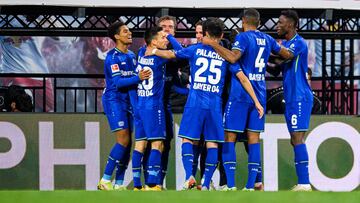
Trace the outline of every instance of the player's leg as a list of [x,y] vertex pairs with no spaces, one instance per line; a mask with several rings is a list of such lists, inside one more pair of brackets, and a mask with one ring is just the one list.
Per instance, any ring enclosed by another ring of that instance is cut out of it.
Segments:
[[[151,149],[148,162],[148,186],[151,188],[153,188],[157,186],[160,182],[161,161],[162,152],[163,148],[163,140],[151,140]],[[158,189],[160,190],[162,189],[160,188]],[[156,188],[157,191],[158,188]]]
[[133,176],[134,190],[140,190],[144,187],[142,187],[141,178],[141,172],[142,166],[146,165],[147,162],[143,161],[143,157],[146,149],[147,143],[147,139],[142,122],[141,117],[136,114],[134,119],[135,127],[135,145],[132,157]]
[[[258,169],[258,171],[255,182],[255,186],[254,189],[258,191],[263,191],[264,189],[264,187],[262,181],[262,169],[261,164]],[[244,147],[246,152],[247,152],[248,155],[249,153],[249,148],[246,133],[245,136],[240,135],[239,137],[238,135],[238,140],[239,142],[243,142]],[[243,137],[245,138],[242,138]]]
[[218,160],[218,144],[215,142],[206,142],[207,152],[205,167],[204,177],[204,181],[202,185],[202,190],[209,190],[210,186],[210,183],[212,179],[213,174],[217,166]]
[[[128,164],[130,160],[131,146],[132,145],[131,140],[130,141],[126,149],[123,159],[118,163],[116,167],[115,180],[114,190],[117,190],[122,191],[127,189],[124,183],[125,174],[128,167]],[[131,134],[130,132],[129,134]]]
[[247,123],[247,134],[249,151],[248,158],[248,178],[247,183],[244,189],[247,190],[254,190],[257,174],[258,176],[258,170],[261,165],[261,160],[260,137],[260,132],[263,132],[265,123],[265,116],[264,116],[260,119],[257,111],[253,104],[252,103],[249,109],[249,115]]
[[187,138],[183,138],[182,141],[182,159],[183,165],[185,172],[185,182],[183,186],[184,191],[185,190],[190,189],[194,187],[196,183],[194,176],[192,175],[193,167],[194,154],[193,153],[193,142],[192,140]]
[[247,122],[249,108],[249,104],[246,103],[234,102],[229,101],[225,109],[224,118],[225,138],[225,142],[223,143],[222,156],[223,160],[223,164],[225,171],[227,179],[227,188],[224,189],[232,188],[235,189],[235,180],[236,160],[235,143],[237,140],[237,134],[244,132]]
[[197,109],[193,108],[185,108],[184,111],[180,126],[179,137],[182,138],[182,159],[183,165],[185,172],[185,181],[183,187],[184,191],[185,190],[193,188],[196,184],[195,178],[192,174],[193,168],[194,153],[193,150],[194,146],[193,145],[193,141],[197,141],[200,140],[200,137],[202,126],[204,115],[202,114],[202,110]]
[[209,189],[213,174],[217,166],[218,162],[218,143],[224,143],[224,129],[222,120],[222,114],[221,110],[216,109],[212,109],[202,113],[205,117],[204,121],[203,130],[204,138],[206,143],[207,151],[206,161],[205,166],[204,181],[202,185],[202,190],[207,190]]
[[111,181],[112,174],[116,166],[122,159],[126,151],[129,141],[129,134],[128,129],[124,129],[115,132],[116,139],[117,141],[111,150],[108,159],[107,163],[105,167],[104,173],[102,177],[98,186],[99,190],[113,190],[112,186]]
[[142,161],[144,152],[146,148],[147,142],[146,140],[139,140],[135,142],[135,145],[132,157],[132,164],[133,178],[134,190],[140,190],[144,187],[142,187],[141,178],[141,171],[143,163]]
[[261,133],[257,132],[247,131],[248,141],[249,152],[248,159],[248,179],[246,185],[246,189],[248,189],[253,190],[255,184],[256,178],[260,164],[260,147],[259,138],[260,134]]
[[285,116],[287,124],[291,137],[291,143],[294,149],[295,159],[295,163],[296,173],[298,177],[298,184],[292,189],[295,191],[312,191],[309,179],[309,175],[308,166],[309,159],[307,150],[306,145],[304,141],[306,131],[308,130],[310,119],[312,106],[312,102],[296,102],[292,103],[286,105]]
[[145,133],[148,141],[151,142],[151,149],[148,160],[147,165],[148,178],[147,182],[149,187],[148,190],[153,190],[157,191],[162,189],[159,187],[160,181],[161,164],[163,147],[163,143],[166,137],[165,132],[165,121],[164,110],[161,106],[161,108],[156,108],[149,110],[142,110],[140,116],[143,123]]
[[228,131],[225,131],[225,142],[221,145],[223,145],[222,150],[222,156],[223,164],[226,176],[227,184],[227,188],[235,188],[235,181],[236,161],[235,142],[236,141],[237,133]]
[[129,136],[130,140],[123,158],[117,165],[116,168],[115,179],[114,190],[122,191],[127,189],[125,185],[124,184],[124,179],[126,171],[128,167],[129,159],[130,161],[130,156],[132,145],[132,139],[131,135],[134,130],[133,129],[133,117],[131,112],[128,112],[127,117],[128,115],[129,131]]
[[98,185],[98,189],[103,190],[112,190],[113,188],[111,182],[111,178],[114,170],[116,166],[123,158],[130,140],[128,120],[127,119],[127,112],[121,109],[121,104],[114,102],[108,102],[103,100],[104,110],[107,116],[110,125],[110,129],[115,133],[116,142],[110,152],[104,173]]

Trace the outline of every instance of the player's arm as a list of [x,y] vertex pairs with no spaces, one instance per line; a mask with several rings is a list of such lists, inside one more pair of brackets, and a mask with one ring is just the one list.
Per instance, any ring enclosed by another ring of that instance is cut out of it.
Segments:
[[181,46],[181,45],[176,39],[173,35],[169,34],[167,34],[167,38],[168,40],[171,44],[175,51],[176,50],[180,50],[184,48]]
[[119,75],[121,74],[113,74],[113,80],[118,89],[119,88],[130,86],[136,84],[137,84],[143,80],[149,79],[151,75],[151,71],[149,70],[145,70],[143,69],[139,71],[138,75],[135,75],[131,77],[124,78]]
[[280,56],[286,61],[292,60],[294,58],[294,54],[286,48],[283,46],[281,46],[281,48],[279,52],[278,51],[279,56]]
[[227,61],[228,61],[231,63],[235,63],[241,56],[241,52],[238,50],[231,50],[227,49],[219,44],[217,41],[213,40],[206,36],[204,36],[202,42],[204,44],[209,45],[214,48],[217,53]]
[[172,86],[172,87],[175,92],[182,95],[188,95],[189,91],[189,89],[187,88],[182,87],[175,85]]
[[258,99],[250,82],[246,75],[242,72],[244,71],[239,71],[236,75],[240,82],[244,88],[248,93],[254,102],[255,104],[255,106],[259,114],[259,118],[262,118],[264,114],[264,110]]
[[166,59],[171,59],[176,58],[175,53],[173,51],[167,50],[163,50],[153,49],[152,52],[152,54],[160,57]]

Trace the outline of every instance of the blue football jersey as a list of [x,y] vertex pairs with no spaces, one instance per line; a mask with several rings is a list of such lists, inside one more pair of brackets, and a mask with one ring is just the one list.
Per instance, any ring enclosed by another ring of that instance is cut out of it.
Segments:
[[292,60],[287,62],[282,65],[283,76],[284,96],[285,102],[288,103],[302,101],[313,101],[313,97],[310,85],[308,83],[306,77],[308,66],[308,50],[307,45],[304,39],[300,36],[297,33],[291,40],[287,41],[283,41],[282,44],[286,48],[293,53],[294,57]]
[[103,98],[107,100],[114,100],[119,101],[125,105],[129,105],[129,99],[128,90],[132,87],[127,87],[117,88],[115,81],[116,77],[125,78],[132,77],[137,74],[135,72],[136,56],[133,52],[129,50],[126,54],[122,52],[116,48],[114,48],[108,52],[105,60],[104,67],[105,80],[106,84],[103,94]]
[[248,78],[260,103],[265,105],[266,101],[266,87],[265,78],[266,66],[271,52],[278,53],[281,48],[279,44],[270,36],[266,34],[256,30],[252,30],[241,33],[237,35],[234,43],[232,49],[235,50],[239,50],[241,53],[241,57],[238,61],[240,68],[238,69],[231,68],[230,70],[232,73],[231,88],[229,97],[229,101],[239,101],[249,103],[254,103],[250,96],[242,86],[236,75],[239,71],[243,71]]
[[225,80],[225,76],[229,63],[222,58],[212,47],[200,43],[189,47],[175,52],[176,58],[181,58],[188,59],[190,66],[191,84],[190,89],[185,107],[198,107],[204,109],[211,109],[222,110],[222,99],[221,97]]
[[163,106],[164,85],[165,83],[165,64],[168,60],[154,55],[150,56],[145,56],[145,49],[141,48],[138,54],[136,70],[138,73],[142,69],[150,69],[152,73],[151,77],[149,79],[145,80],[138,84],[137,94],[138,96],[138,108],[144,108],[151,109],[155,107]]

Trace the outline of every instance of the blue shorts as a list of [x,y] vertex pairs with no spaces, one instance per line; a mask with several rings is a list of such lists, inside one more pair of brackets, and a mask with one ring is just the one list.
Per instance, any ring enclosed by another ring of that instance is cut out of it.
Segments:
[[147,138],[145,132],[144,127],[141,121],[140,115],[139,115],[138,111],[135,110],[134,113],[134,118],[135,134],[135,141],[146,140],[147,140]]
[[[265,114],[260,120],[259,118],[259,114],[255,107],[255,105],[250,103],[240,102],[235,102],[229,101],[226,106],[225,108],[224,117],[224,125],[225,131],[235,132],[240,133],[244,132],[246,130],[254,132],[262,132],[264,131],[265,119]],[[265,112],[265,105],[263,105],[264,110]]]
[[129,125],[131,117],[131,113],[127,110],[126,109],[121,102],[113,101],[102,100],[102,102],[105,115],[106,114],[111,131],[113,132],[129,128]]
[[291,102],[293,103],[286,104],[285,107],[285,118],[289,132],[298,132],[307,131],[309,127],[310,119],[312,108],[313,102]]
[[[146,137],[147,140],[163,140],[166,138],[165,117],[165,113],[163,107],[153,107],[153,109],[144,109],[146,108],[141,109],[137,109],[140,116],[139,115],[140,119],[138,126],[142,127],[145,134],[145,136],[141,135],[143,138]],[[141,138],[140,134],[139,136],[139,140]]]
[[200,136],[203,135],[206,142],[224,142],[224,129],[222,123],[222,114],[221,110],[204,109],[188,107],[185,107],[180,126],[179,137],[188,139],[193,140],[200,140]]

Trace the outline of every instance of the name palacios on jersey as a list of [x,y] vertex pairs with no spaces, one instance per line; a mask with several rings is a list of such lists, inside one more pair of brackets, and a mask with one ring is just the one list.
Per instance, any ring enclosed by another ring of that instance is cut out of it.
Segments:
[[[215,76],[208,76],[213,78],[212,79],[212,80],[209,79],[208,82],[211,83],[213,83],[211,81],[216,81],[215,84],[210,84],[204,83],[194,80],[193,86],[192,86],[194,90],[200,90],[208,92],[219,93],[220,91],[220,89],[218,85],[217,85],[220,80],[221,76],[221,71],[219,75],[218,76],[215,72]],[[220,56],[217,52],[200,48],[196,50],[196,55],[202,56],[208,59],[210,58],[213,60],[214,60],[221,61],[216,65],[221,66],[225,59]],[[208,63],[212,63],[214,61],[210,61],[209,59]],[[200,70],[199,68],[198,72]],[[217,77],[217,81],[216,79]]]

